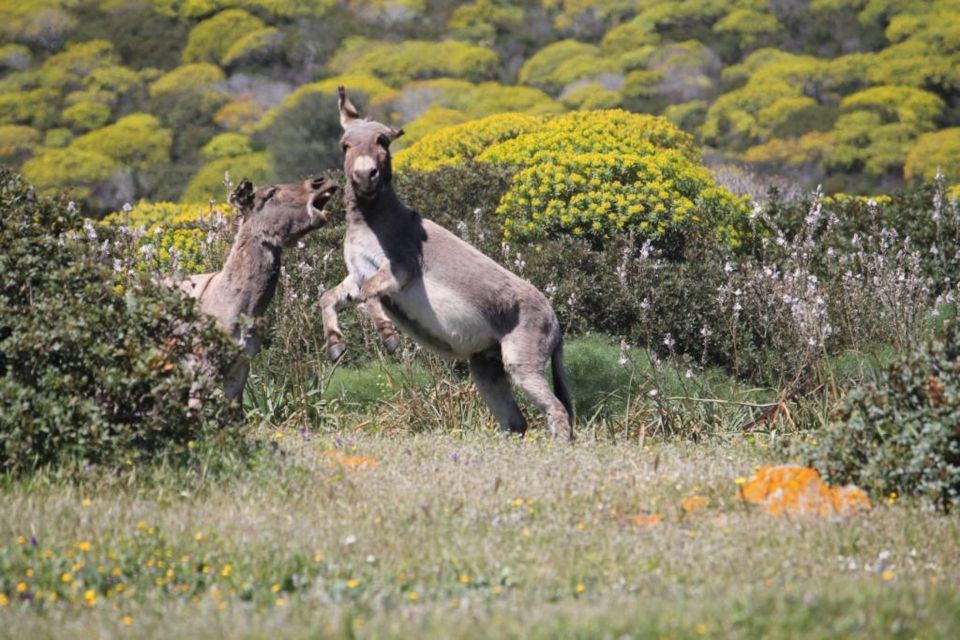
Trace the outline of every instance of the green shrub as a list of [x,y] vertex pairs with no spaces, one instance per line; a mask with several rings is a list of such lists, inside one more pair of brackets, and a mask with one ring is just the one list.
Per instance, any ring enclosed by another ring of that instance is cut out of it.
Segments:
[[205,165],[192,177],[181,198],[181,202],[192,203],[223,199],[227,191],[225,184],[227,177],[234,184],[244,178],[251,180],[255,185],[272,181],[273,167],[268,153],[250,153],[243,155],[216,159]]
[[112,159],[95,151],[85,151],[70,147],[62,149],[50,149],[26,161],[22,168],[24,176],[34,184],[43,194],[52,194],[59,190],[66,190],[70,197],[86,201],[96,209],[101,205],[95,193],[122,167]]
[[85,227],[75,208],[62,202],[38,200],[28,186],[7,172],[0,173],[0,205],[6,214],[0,218],[0,267],[6,275],[0,288],[0,404],[0,471],[17,473],[47,466],[81,471],[84,464],[124,467],[163,460],[185,460],[197,442],[207,441],[217,447],[233,448],[243,442],[237,412],[223,396],[220,372],[236,355],[236,346],[210,319],[200,315],[194,302],[171,289],[147,280],[120,278],[102,256],[92,226]]
[[919,179],[932,181],[939,171],[947,182],[960,182],[960,127],[952,127],[925,134],[920,137],[907,156],[904,168],[904,177],[908,180]]
[[74,132],[85,133],[102,127],[110,120],[111,112],[110,107],[99,102],[81,101],[65,109],[62,114],[62,119]]
[[169,160],[172,137],[171,131],[162,127],[158,119],[150,114],[139,113],[127,116],[110,125],[77,138],[71,143],[71,147],[80,151],[100,153],[120,163],[136,170],[145,171],[154,171],[162,168]]
[[390,85],[397,86],[413,80],[440,77],[462,78],[473,81],[487,80],[494,76],[499,62],[497,54],[485,48],[454,41],[433,42],[418,40],[408,40],[396,43],[383,41],[374,41],[361,38],[349,38],[328,65],[333,72],[344,74],[368,74],[378,77]]
[[187,43],[183,50],[182,57],[185,63],[203,62],[224,63],[226,58],[232,54],[238,59],[244,51],[237,47],[249,34],[263,30],[266,25],[258,18],[241,9],[227,9],[197,24],[190,32]]
[[960,504],[960,400],[960,332],[955,322],[949,322],[941,335],[903,358],[876,381],[849,392],[818,443],[807,450],[814,464],[830,483],[853,482],[881,497],[891,493],[921,496],[946,509]]
[[620,64],[604,57],[599,47],[573,40],[563,40],[549,45],[529,58],[520,69],[518,79],[519,83],[537,86],[555,93],[571,83],[581,79],[593,77],[603,74],[617,74],[621,72]]
[[40,132],[31,127],[16,125],[0,125],[0,163],[14,163],[18,164],[31,155],[39,144],[41,140]]
[[214,64],[201,62],[192,64],[186,64],[169,71],[151,84],[149,88],[150,95],[155,98],[170,94],[180,94],[194,92],[200,92],[212,90],[214,86],[224,81],[225,76],[222,70]]
[[253,152],[249,136],[236,133],[222,133],[211,139],[201,150],[201,155],[204,159],[211,160],[220,158],[233,157],[248,154]]

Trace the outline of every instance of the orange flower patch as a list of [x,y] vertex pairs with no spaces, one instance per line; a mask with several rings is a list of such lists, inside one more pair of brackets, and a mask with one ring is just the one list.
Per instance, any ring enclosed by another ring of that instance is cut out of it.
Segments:
[[740,486],[740,499],[759,505],[776,518],[787,514],[792,515],[826,517],[849,515],[872,507],[866,494],[856,486],[851,485],[832,489],[822,479],[816,470],[795,465],[759,467],[754,476]]
[[360,455],[349,455],[343,452],[335,450],[325,451],[325,455],[330,459],[331,466],[337,466],[349,469],[367,469],[375,467],[378,463],[376,459]]
[[652,526],[657,524],[662,521],[662,515],[658,514],[639,514],[641,515],[636,515],[629,518],[630,523],[637,526]]
[[680,501],[680,505],[684,512],[691,513],[699,509],[707,506],[709,502],[707,498],[695,495],[683,499]]

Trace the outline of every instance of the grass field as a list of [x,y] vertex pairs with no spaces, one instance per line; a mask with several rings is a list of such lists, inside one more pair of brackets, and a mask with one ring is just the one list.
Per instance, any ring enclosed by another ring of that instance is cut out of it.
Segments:
[[[266,429],[259,435],[277,449],[256,457],[254,465],[225,474],[158,470],[148,476],[96,477],[69,485],[45,476],[4,486],[0,495],[0,573],[19,595],[0,606],[0,636],[9,638],[84,637],[444,637],[579,637],[851,637],[960,638],[960,520],[902,500],[883,502],[867,513],[840,520],[778,519],[737,499],[737,480],[777,457],[762,445],[736,439],[698,444],[664,441],[611,443],[582,440],[570,447],[537,436],[519,442],[485,432],[382,436],[350,430],[334,434]],[[680,501],[695,495],[706,499],[707,505],[687,512]]]

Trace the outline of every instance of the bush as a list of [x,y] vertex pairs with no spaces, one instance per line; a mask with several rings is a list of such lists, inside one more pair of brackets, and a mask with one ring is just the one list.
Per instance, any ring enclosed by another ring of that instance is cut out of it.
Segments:
[[150,462],[187,459],[196,443],[205,441],[226,451],[243,442],[237,412],[222,394],[220,372],[238,354],[234,343],[209,319],[200,315],[195,303],[173,290],[140,278],[122,279],[104,261],[92,225],[85,228],[75,208],[62,202],[38,200],[29,187],[6,171],[0,174],[0,203],[5,213],[0,222],[0,267],[6,275],[0,288],[0,401],[5,409],[0,416],[0,471],[17,473],[55,465],[78,471],[87,463],[119,468]]
[[446,128],[425,136],[415,144],[397,153],[393,158],[395,169],[402,170],[428,171],[474,159],[487,148],[496,143],[513,138],[524,132],[534,130],[543,122],[542,118],[516,113],[504,113]]
[[960,397],[960,331],[956,322],[950,322],[945,327],[942,335],[904,357],[874,383],[865,385],[848,393],[818,444],[809,448],[807,453],[818,468],[830,482],[853,482],[879,496],[895,493],[901,495],[918,495],[945,509],[960,504]]
[[186,204],[141,201],[135,205],[103,217],[101,230],[118,235],[113,244],[113,256],[121,260],[121,266],[145,273],[197,273],[217,270],[221,265],[221,245],[217,241],[223,238],[229,216],[229,208],[197,203]]
[[18,164],[30,156],[35,148],[39,145],[41,138],[40,132],[31,127],[16,125],[0,125],[0,163],[14,163]]
[[212,161],[204,166],[193,176],[180,199],[186,203],[192,203],[223,199],[227,191],[225,184],[228,178],[233,184],[244,178],[251,180],[255,184],[263,184],[271,181],[273,176],[273,168],[270,156],[266,153],[248,153],[250,154],[220,158]]
[[397,43],[367,40],[363,38],[349,38],[327,66],[335,72],[345,74],[370,74],[395,87],[412,80],[439,77],[450,77],[478,81],[490,79],[495,75],[499,62],[497,54],[485,48],[460,42],[450,41],[435,42],[416,40],[408,40]]
[[549,45],[529,58],[520,69],[518,79],[519,83],[537,86],[555,93],[571,83],[584,78],[590,78],[605,74],[618,74],[621,70],[620,65],[614,61],[604,58],[599,47],[573,40],[563,40]]
[[183,61],[187,63],[201,62],[224,63],[228,57],[236,59],[243,55],[243,42],[248,35],[263,30],[266,25],[258,18],[241,9],[227,9],[197,24],[191,31],[182,54]]

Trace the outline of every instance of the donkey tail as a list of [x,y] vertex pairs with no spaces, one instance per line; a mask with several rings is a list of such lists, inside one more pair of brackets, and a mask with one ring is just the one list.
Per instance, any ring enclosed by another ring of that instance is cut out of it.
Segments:
[[572,401],[568,386],[563,364],[563,340],[561,336],[551,355],[551,364],[555,395],[567,411],[571,425],[573,424],[574,410]]

